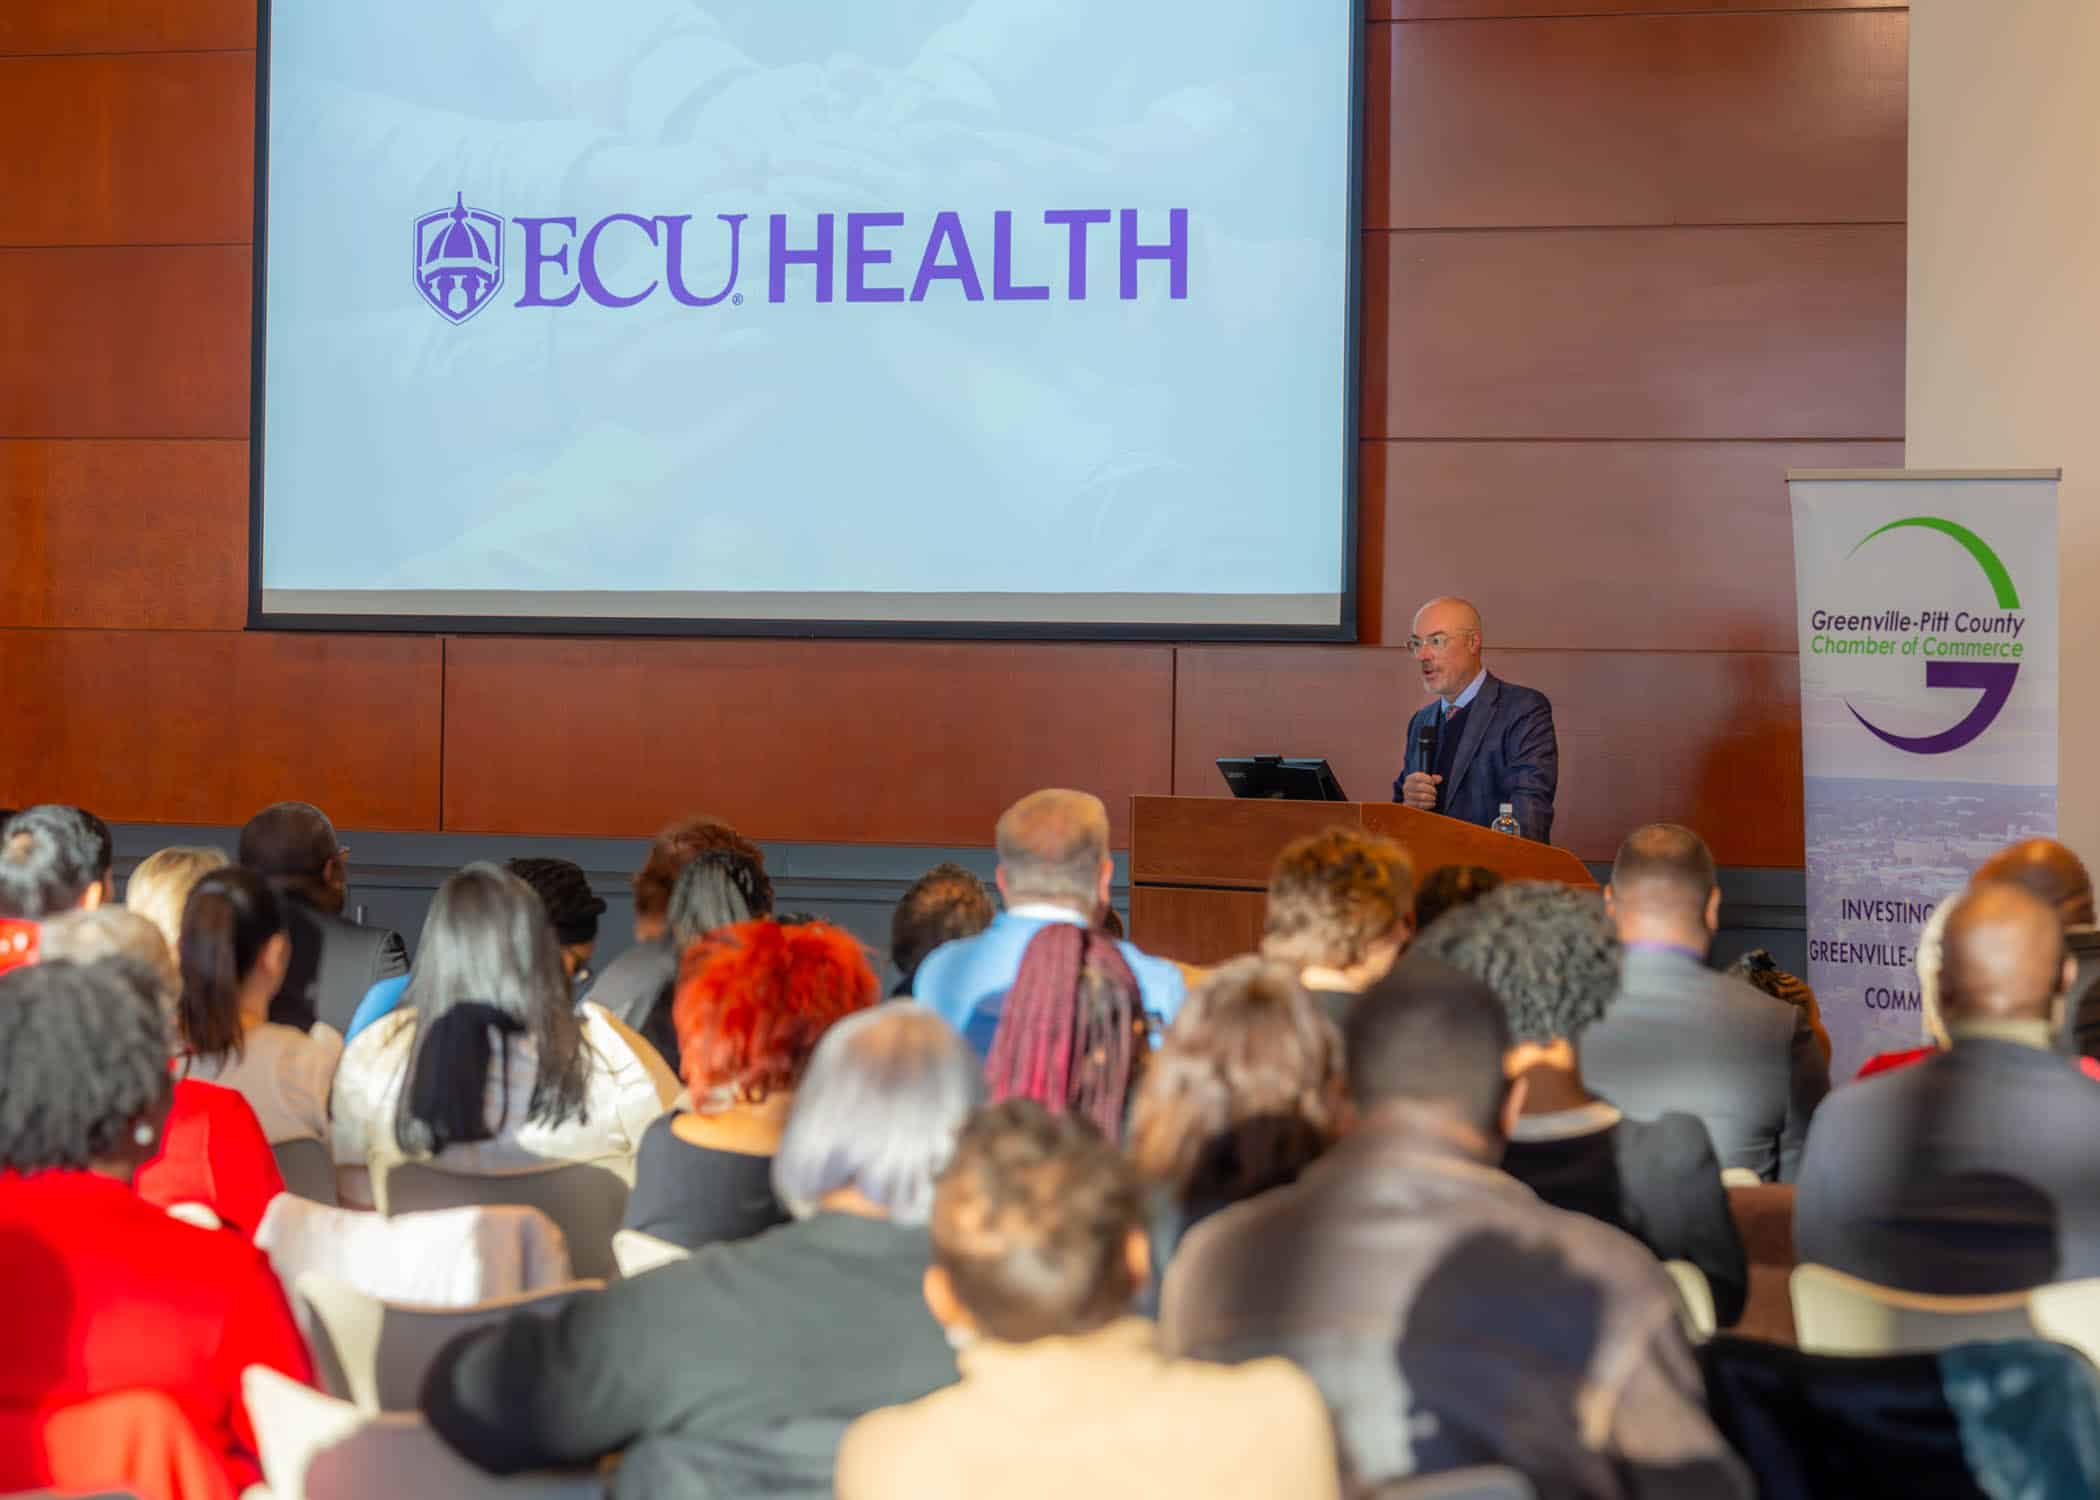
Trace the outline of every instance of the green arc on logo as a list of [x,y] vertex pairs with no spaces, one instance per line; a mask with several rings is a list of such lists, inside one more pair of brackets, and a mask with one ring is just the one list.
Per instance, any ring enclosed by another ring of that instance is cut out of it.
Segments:
[[2021,608],[2019,597],[2008,571],[1994,552],[1978,535],[1957,523],[1942,518],[1927,516],[1914,516],[1893,521],[1868,534],[1848,554],[1848,558],[1868,542],[1887,532],[1906,527],[1918,527],[1938,532],[1952,538],[1966,549],[1984,572],[1991,585],[1999,608],[2013,610]]

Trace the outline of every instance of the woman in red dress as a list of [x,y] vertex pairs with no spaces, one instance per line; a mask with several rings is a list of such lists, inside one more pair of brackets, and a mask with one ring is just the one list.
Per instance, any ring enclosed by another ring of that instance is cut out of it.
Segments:
[[126,1391],[158,1392],[173,1400],[220,1462],[235,1492],[259,1479],[255,1438],[239,1396],[240,1371],[257,1363],[310,1383],[310,1359],[267,1258],[237,1235],[185,1225],[139,1198],[131,1186],[135,1170],[158,1150],[170,1107],[166,1030],[152,1003],[112,965],[50,962],[0,975],[0,1284],[7,1288],[6,1358],[0,1358],[0,1492],[45,1486],[53,1473],[46,1432],[55,1413],[93,1398]]

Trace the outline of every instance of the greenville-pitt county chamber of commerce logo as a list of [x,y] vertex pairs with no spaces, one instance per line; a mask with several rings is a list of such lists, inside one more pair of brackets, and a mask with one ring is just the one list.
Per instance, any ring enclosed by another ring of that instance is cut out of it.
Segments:
[[1922,755],[1945,754],[1971,744],[1995,721],[2010,697],[2025,649],[2021,637],[2026,620],[2014,581],[1996,553],[1974,532],[1956,522],[1933,516],[1914,516],[1893,521],[1869,533],[1847,554],[1848,559],[1876,538],[1904,528],[1920,528],[1942,534],[1961,546],[1982,571],[1995,599],[1996,613],[1928,606],[1913,612],[1893,609],[1864,614],[1815,609],[1810,618],[1814,655],[1924,657],[1926,687],[1975,690],[1981,694],[1965,716],[1945,731],[1921,736],[1899,735],[1879,727],[1848,702],[1847,707],[1861,726],[1895,749]]
[[[414,284],[424,303],[454,326],[465,323],[490,303],[505,283],[505,237],[510,228],[520,235],[517,308],[566,308],[582,302],[608,309],[631,308],[661,294],[685,308],[743,304],[738,285],[746,249],[764,260],[767,302],[778,304],[806,291],[816,303],[922,303],[934,295],[975,303],[1082,302],[1107,296],[1106,280],[1126,303],[1160,293],[1179,303],[1189,298],[1191,245],[1189,209],[1067,208],[1025,213],[1003,210],[970,217],[946,210],[917,225],[903,212],[768,214],[757,224],[748,213],[719,213],[697,223],[695,214],[610,213],[588,223],[575,216],[504,216],[465,204],[462,191],[452,204],[414,219]],[[715,236],[726,250],[726,277],[718,289],[690,286],[687,245]],[[1112,256],[1115,275],[1093,276]]]

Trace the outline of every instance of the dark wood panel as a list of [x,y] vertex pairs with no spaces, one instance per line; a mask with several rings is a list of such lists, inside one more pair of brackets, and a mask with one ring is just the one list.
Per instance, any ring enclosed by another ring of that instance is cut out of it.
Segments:
[[245,622],[247,577],[248,444],[238,441],[72,441],[0,440],[0,513],[8,517],[4,549],[0,549],[0,626],[239,630]]
[[[1803,857],[1797,659],[1787,654],[1497,651],[1488,660],[1497,673],[1552,697],[1562,759],[1553,842],[1587,860],[1608,860],[1627,831],[1644,822],[1672,818],[1702,831],[1723,864],[1797,866]],[[1241,647],[1191,647],[1180,650],[1177,668],[1176,794],[1204,795],[1223,790],[1211,761],[1218,755],[1273,750],[1329,756],[1345,791],[1366,801],[1387,795],[1400,764],[1406,719],[1422,700],[1409,655],[1402,649]]]
[[1907,13],[1884,10],[1600,17],[1583,21],[1517,20],[1488,25],[1391,26],[1372,33],[1371,119],[1385,121],[1365,178],[1367,227],[1464,227],[1900,221],[1905,213],[1907,118]]
[[1141,797],[1134,802],[1130,879],[1133,885],[1158,883],[1265,888],[1275,856],[1287,843],[1334,826],[1361,827],[1363,810],[1359,804],[1200,797]]
[[250,252],[246,246],[221,247],[0,249],[0,437],[246,438],[249,424]]
[[1374,20],[1496,20],[1536,17],[1564,18],[1672,12],[1711,14],[1787,11],[1908,10],[1909,0],[1366,0],[1367,17]]
[[9,0],[0,6],[0,55],[254,47],[256,37],[256,0]]
[[1154,887],[1131,890],[1131,939],[1152,954],[1194,966],[1211,966],[1258,948],[1265,919],[1266,896],[1261,891],[1215,891]]
[[26,57],[0,61],[0,197],[0,245],[146,244],[151,245],[247,242],[252,229],[253,53],[196,53]]
[[262,806],[286,798],[310,799],[343,826],[421,831],[436,829],[440,756],[441,646],[435,639],[242,633],[16,630],[0,636],[11,703],[34,716],[35,729],[0,737],[0,799],[13,806],[40,799],[77,802],[114,821],[239,824]]
[[850,642],[453,639],[447,644],[445,828],[462,831],[646,836],[679,814],[712,811],[756,838],[806,841],[989,844],[998,812],[1027,791],[1056,784],[1084,788],[1106,801],[1119,847],[1127,841],[1128,799],[1136,792],[1166,793],[1171,777],[1173,649],[1167,647]]
[[1792,536],[1784,473],[1790,468],[1891,468],[1903,465],[1901,443],[1500,443],[1404,442],[1366,445],[1365,483],[1383,485],[1382,555],[1364,538],[1365,569],[1380,573],[1389,602],[1383,639],[1397,645],[1409,632],[1413,609],[1441,593],[1465,594],[1481,607],[1489,639],[1497,646],[1568,649],[1786,651],[1795,649]]
[[1484,438],[1899,438],[1904,416],[1905,230],[1893,225],[1387,233],[1368,247],[1367,312],[1387,338],[1365,381],[1365,436]]

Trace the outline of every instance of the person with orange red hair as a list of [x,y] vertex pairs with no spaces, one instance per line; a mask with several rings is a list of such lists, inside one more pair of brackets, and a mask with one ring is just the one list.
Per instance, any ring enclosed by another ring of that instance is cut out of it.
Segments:
[[771,1186],[771,1167],[800,1077],[819,1040],[835,1022],[878,1001],[880,984],[861,945],[845,931],[822,921],[786,923],[766,918],[724,926],[693,941],[682,956],[672,1012],[681,1074],[693,1109],[657,1120],[643,1136],[624,1226],[688,1248],[749,1237],[789,1219]]

